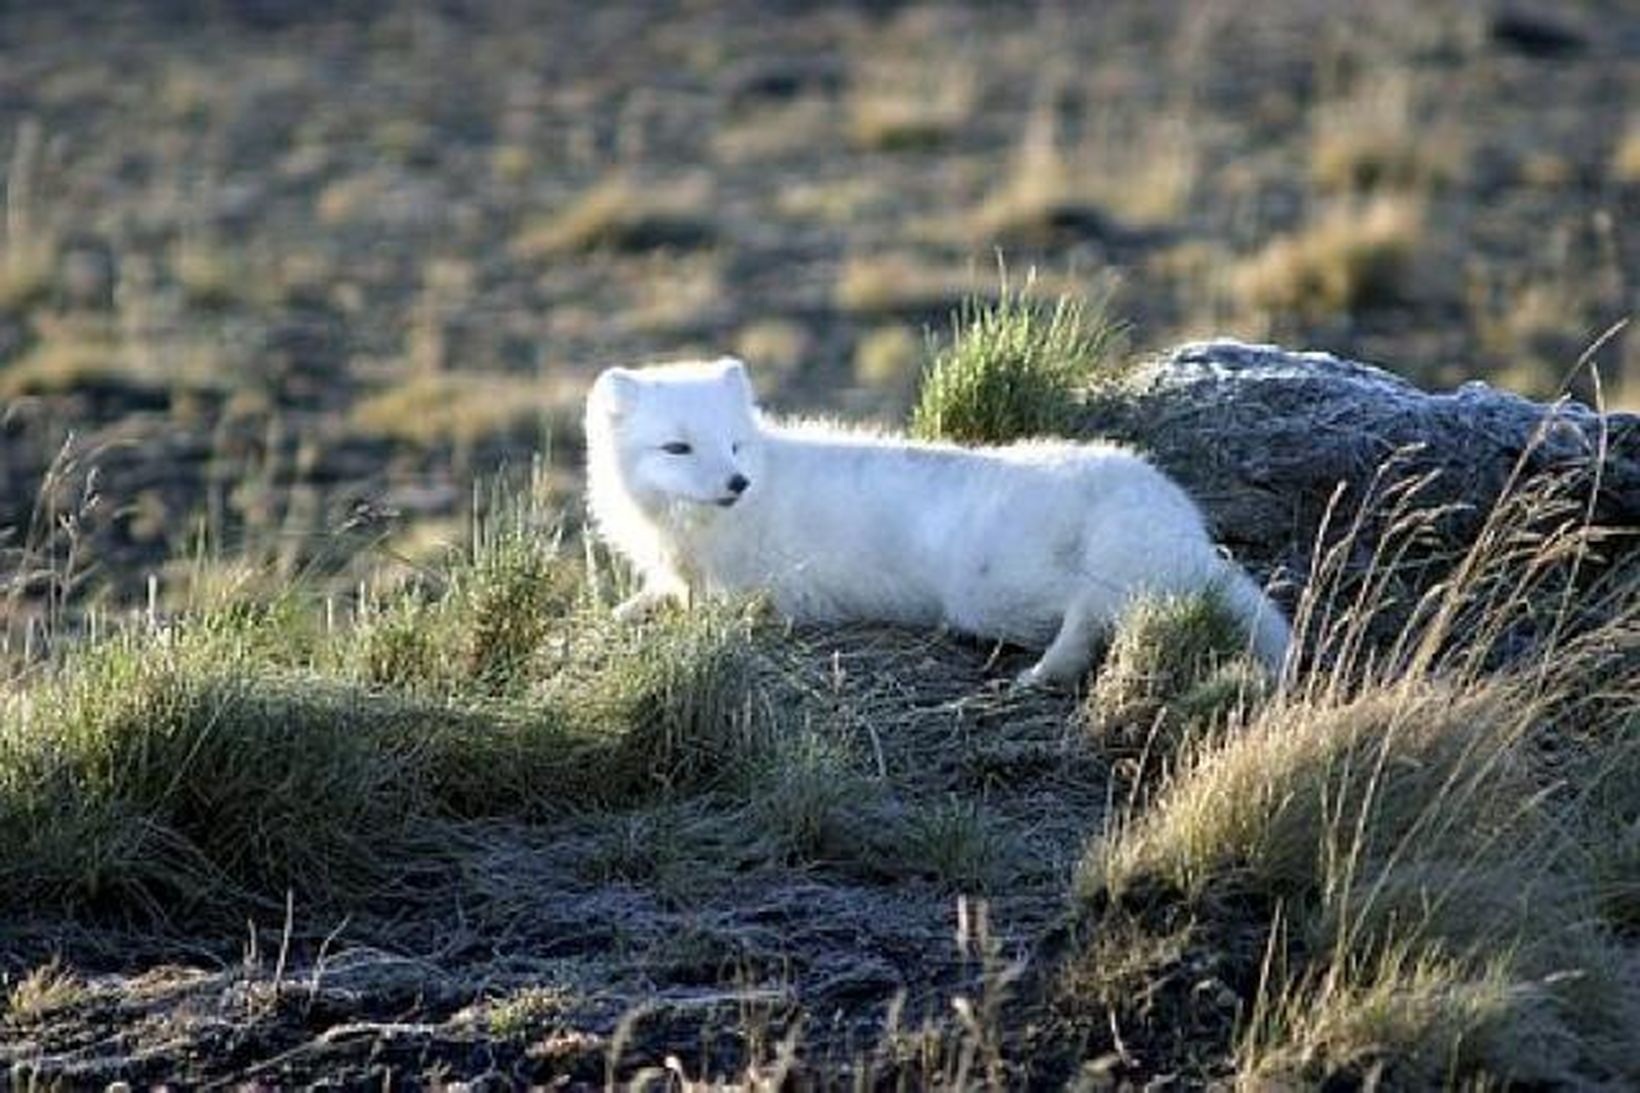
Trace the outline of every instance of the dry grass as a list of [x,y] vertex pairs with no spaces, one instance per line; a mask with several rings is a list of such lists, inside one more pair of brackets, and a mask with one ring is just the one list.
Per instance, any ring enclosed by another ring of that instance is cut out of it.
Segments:
[[856,382],[871,389],[890,393],[909,391],[917,377],[925,353],[925,341],[904,324],[892,324],[874,328],[862,336],[855,348],[853,374]]
[[563,399],[555,384],[512,375],[469,372],[433,372],[410,376],[355,402],[350,412],[350,426],[364,434],[425,446],[452,445],[465,452],[483,441],[527,435],[537,440],[567,413]]
[[1079,147],[1062,147],[1051,112],[1041,107],[1030,118],[1010,168],[971,217],[971,232],[979,241],[1025,246],[1045,245],[1058,241],[1066,230],[1099,233],[1122,228],[1148,228],[1175,222],[1187,212],[1198,174],[1200,150],[1184,118],[1168,118],[1148,124],[1136,132],[1100,132]]
[[[1249,1088],[1365,1080],[1409,1088],[1456,1082],[1628,1083],[1638,1076],[1626,1047],[1640,1028],[1640,963],[1607,896],[1626,891],[1634,875],[1621,852],[1592,854],[1632,810],[1609,812],[1629,769],[1639,699],[1632,686],[1639,587],[1630,573],[1598,600],[1599,610],[1571,612],[1574,576],[1588,563],[1594,542],[1558,479],[1522,481],[1493,511],[1471,549],[1387,633],[1373,618],[1398,599],[1394,578],[1429,514],[1403,496],[1379,502],[1398,508],[1406,537],[1380,546],[1364,576],[1345,563],[1351,538],[1318,559],[1297,623],[1317,667],[1239,730],[1198,738],[1159,786],[1089,850],[1078,889],[1097,920],[1123,923],[1157,945],[1186,925],[1183,946],[1162,954],[1159,977],[1205,945],[1219,945],[1243,1018],[1236,1047],[1237,1081]],[[1112,984],[1084,962],[1072,964],[1066,989],[1105,998]]]
[[972,268],[935,264],[903,252],[870,255],[851,254],[842,262],[833,291],[834,302],[842,310],[861,316],[880,316],[902,314],[931,316],[948,311],[954,304],[975,290],[976,276]]
[[42,135],[39,123],[29,118],[19,126],[6,176],[4,231],[0,238],[0,308],[21,309],[50,293],[54,280],[59,250],[56,232],[46,221],[35,192],[38,185]]
[[829,99],[815,95],[804,95],[789,102],[761,109],[744,116],[734,118],[712,135],[713,149],[720,161],[738,165],[774,161],[798,154],[817,145],[838,140],[839,112],[837,105]]
[[977,88],[973,69],[964,64],[906,65],[898,60],[891,65],[872,66],[856,84],[848,102],[848,136],[855,147],[875,151],[927,150],[938,147],[961,129],[974,111]]
[[[1410,685],[1398,690],[1377,690],[1339,706],[1278,705],[1215,748],[1196,756],[1154,808],[1113,846],[1111,858],[1096,867],[1097,884],[1119,896],[1141,878],[1158,879],[1174,889],[1197,897],[1229,875],[1263,893],[1286,894],[1317,892],[1332,882],[1325,871],[1345,851],[1378,860],[1406,853],[1428,837],[1431,827],[1468,829],[1485,821],[1493,789],[1510,809],[1523,786],[1507,784],[1500,755],[1521,728],[1506,716],[1510,695],[1457,695],[1445,688]],[[1363,818],[1361,836],[1372,841],[1360,846],[1318,844],[1317,832],[1338,832],[1340,817]],[[1456,784],[1471,769],[1489,780],[1479,787]],[[1477,724],[1503,739],[1474,739]]]
[[661,248],[686,249],[710,245],[716,233],[707,213],[711,189],[702,178],[694,177],[663,183],[637,179],[626,173],[614,173],[592,186],[552,215],[527,222],[512,242],[512,250],[521,258],[538,260],[564,254],[597,250],[640,251]]
[[1242,263],[1235,276],[1236,291],[1245,305],[1265,313],[1295,312],[1312,316],[1356,312],[1406,299],[1410,267],[1419,245],[1424,215],[1422,204],[1416,199],[1379,197],[1363,202],[1334,206],[1302,230],[1275,238]]
[[1279,1030],[1266,1045],[1255,1031],[1244,1051],[1237,1083],[1245,1088],[1300,1087],[1330,1080],[1382,1082],[1393,1088],[1435,1088],[1484,1075],[1510,1082],[1559,1084],[1569,1076],[1564,1068],[1569,1046],[1563,1029],[1544,1017],[1546,989],[1542,985],[1523,983],[1498,966],[1473,970],[1448,962],[1396,951],[1378,958],[1352,982],[1329,982],[1324,989],[1284,999],[1287,1009],[1266,1018]]
[[1609,170],[1612,178],[1624,184],[1640,183],[1640,123],[1631,123],[1617,142],[1611,155]]
[[129,337],[127,332],[104,316],[56,316],[36,315],[38,338],[0,373],[0,397],[15,398],[26,396],[116,390],[151,400],[177,394],[224,391],[236,380],[208,342],[172,344],[162,352]]
[[33,969],[11,986],[4,999],[5,1005],[0,1011],[0,1023],[17,1028],[41,1022],[54,1013],[71,1007],[85,998],[87,993],[83,982],[58,960],[54,959]]
[[1413,78],[1407,71],[1381,75],[1349,96],[1318,104],[1311,115],[1310,174],[1319,189],[1342,194],[1380,191],[1425,192],[1450,185],[1461,177],[1467,161],[1463,135],[1455,126],[1433,122],[1420,110]]
[[777,318],[768,318],[754,321],[743,326],[736,332],[734,343],[735,355],[754,364],[760,373],[772,373],[775,377],[788,378],[797,375],[812,349],[812,338],[807,327],[799,322]]
[[1168,769],[1200,735],[1223,729],[1228,721],[1243,719],[1269,687],[1262,672],[1246,656],[1244,630],[1214,594],[1143,600],[1128,611],[1118,626],[1105,659],[1093,681],[1084,706],[1085,725],[1103,751],[1136,764],[1132,776],[1149,778]]
[[205,309],[223,308],[245,297],[251,292],[253,278],[243,264],[243,254],[200,232],[188,232],[172,247],[171,266],[173,275],[191,303]]

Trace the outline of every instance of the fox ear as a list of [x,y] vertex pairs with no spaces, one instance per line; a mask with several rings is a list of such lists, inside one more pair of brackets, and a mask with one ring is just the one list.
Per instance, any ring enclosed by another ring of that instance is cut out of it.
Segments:
[[745,364],[740,359],[730,356],[723,356],[716,362],[724,382],[741,391],[749,404],[756,401]]
[[643,382],[629,369],[611,366],[600,373],[592,388],[591,397],[599,403],[607,414],[617,416],[628,412],[636,402]]

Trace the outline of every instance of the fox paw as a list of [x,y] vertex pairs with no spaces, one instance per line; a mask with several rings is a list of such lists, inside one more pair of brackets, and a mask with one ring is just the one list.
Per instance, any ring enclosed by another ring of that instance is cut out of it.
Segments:
[[618,605],[612,611],[613,618],[619,623],[635,623],[643,621],[653,615],[660,602],[658,598],[641,594],[632,597]]
[[1055,686],[1055,681],[1042,670],[1040,665],[1035,665],[1018,674],[1014,679],[1011,689],[1015,691],[1030,691],[1046,689]]
[[1040,662],[1017,674],[1010,689],[1017,691],[1071,691],[1075,689],[1077,680],[1073,677],[1069,679],[1046,668]]

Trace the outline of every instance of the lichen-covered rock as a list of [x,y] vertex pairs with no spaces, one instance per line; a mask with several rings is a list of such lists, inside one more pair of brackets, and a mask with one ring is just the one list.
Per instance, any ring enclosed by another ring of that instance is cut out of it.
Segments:
[[1394,465],[1380,481],[1437,472],[1419,492],[1422,504],[1460,506],[1442,526],[1454,545],[1464,545],[1515,472],[1568,471],[1597,489],[1594,518],[1603,525],[1640,527],[1640,418],[1632,414],[1601,414],[1577,403],[1541,404],[1475,381],[1443,394],[1426,392],[1381,368],[1324,354],[1223,340],[1182,345],[1141,366],[1118,390],[1093,400],[1084,421],[1086,433],[1120,439],[1144,451],[1185,485],[1204,507],[1218,539],[1254,568],[1303,574],[1330,502],[1341,482],[1348,488],[1340,504],[1345,515],[1352,513],[1388,460]]

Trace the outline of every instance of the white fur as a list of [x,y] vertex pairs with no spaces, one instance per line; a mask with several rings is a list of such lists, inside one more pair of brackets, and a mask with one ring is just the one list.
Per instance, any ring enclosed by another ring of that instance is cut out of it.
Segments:
[[[632,618],[668,598],[764,591],[779,611],[797,621],[875,620],[914,626],[941,626],[1047,650],[1021,682],[1074,682],[1089,666],[1097,640],[1140,594],[1192,592],[1216,585],[1248,627],[1253,650],[1277,674],[1283,669],[1290,633],[1279,611],[1241,569],[1219,557],[1195,505],[1167,476],[1133,453],[1112,445],[1041,441],[978,449],[918,442],[821,423],[778,423],[759,414],[741,362],[728,358],[715,362],[605,370],[591,389],[586,408],[590,511],[598,531],[640,571],[641,591],[616,611]],[[750,482],[737,499],[729,484],[737,474]]]

